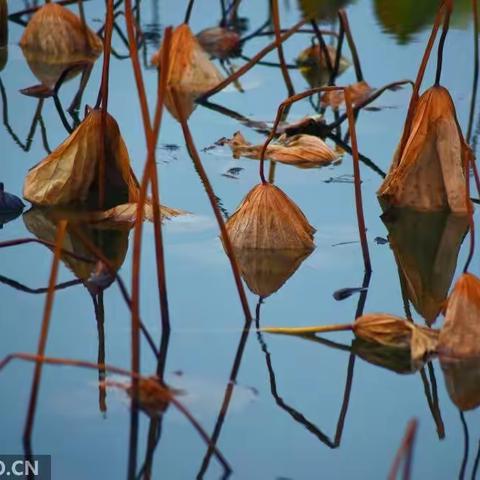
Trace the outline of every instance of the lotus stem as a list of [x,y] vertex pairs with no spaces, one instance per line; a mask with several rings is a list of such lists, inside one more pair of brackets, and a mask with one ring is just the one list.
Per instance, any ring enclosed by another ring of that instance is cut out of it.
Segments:
[[195,0],[189,0],[189,3],[188,3],[185,16],[184,21],[185,24],[189,24],[190,19],[193,7]]
[[470,104],[470,110],[469,117],[467,134],[466,139],[467,143],[470,144],[473,127],[473,122],[475,110],[478,86],[479,70],[479,41],[478,37],[479,33],[478,16],[478,11],[477,0],[472,0],[472,15],[473,19],[474,41],[474,66],[473,79],[472,92]]
[[366,235],[366,229],[363,209],[363,205],[361,189],[361,182],[359,162],[359,157],[356,132],[354,112],[353,111],[350,92],[350,86],[344,89],[344,94],[348,117],[349,127],[351,139],[353,164],[355,187],[355,198],[359,235],[361,242],[365,269],[366,273],[371,271],[371,264],[368,245],[368,241]]
[[353,36],[351,32],[347,15],[344,9],[338,10],[338,16],[341,24],[346,36],[352,56],[352,58],[357,79],[358,83],[364,80],[360,60]]
[[[160,196],[158,179],[155,161],[155,150],[160,128],[169,68],[163,68],[158,84],[157,103],[154,120],[153,131],[147,101],[146,92],[141,69],[134,29],[134,22],[131,4],[131,0],[125,0],[125,10],[127,30],[129,41],[130,54],[136,82],[144,127],[148,152],[147,160],[141,183],[139,199],[137,209],[137,220],[134,237],[134,249],[137,241],[137,252],[133,260],[134,269],[137,273],[132,275],[132,289],[134,281],[137,285],[136,289],[139,296],[140,260],[140,248],[142,233],[142,221],[138,222],[140,216],[143,220],[143,204],[145,200],[149,180],[151,180],[152,189],[156,260],[157,276],[162,326],[165,330],[170,328],[170,321],[168,304],[167,285],[165,270],[164,252],[160,208]],[[171,28],[165,30],[165,46],[162,61],[169,62],[171,35]]]
[[335,59],[334,67],[329,80],[329,85],[334,85],[339,70],[342,52],[343,44],[345,36],[345,32],[343,27],[340,22],[340,27],[338,36],[336,52]]
[[429,39],[418,71],[413,90],[408,109],[403,132],[398,151],[398,158],[401,159],[408,138],[410,134],[412,120],[419,97],[419,93],[427,65],[431,54],[442,17],[445,4],[445,0],[437,10],[437,12]]
[[468,153],[465,156],[464,166],[465,178],[466,189],[465,196],[465,200],[467,204],[468,216],[469,220],[470,240],[470,245],[469,252],[464,268],[464,273],[467,272],[471,262],[474,255],[475,247],[475,232],[474,219],[473,215],[474,213],[473,206],[470,199],[470,167],[473,166],[473,154],[468,149]]
[[[38,356],[43,357],[45,352],[50,322],[53,306],[55,294],[55,285],[56,285],[63,243],[65,236],[67,224],[65,220],[58,221],[55,243],[54,256],[52,263],[47,294],[44,309],[41,329],[37,351]],[[25,444],[30,446],[31,437],[34,423],[37,401],[41,378],[42,368],[42,364],[37,362],[35,366],[28,409],[24,431],[23,438]]]
[[437,65],[435,81],[435,85],[439,86],[441,77],[443,58],[443,54],[446,37],[448,33],[451,13],[452,9],[452,0],[446,0],[445,5],[446,9],[445,13],[444,18],[443,28],[438,47],[437,60]]
[[113,26],[113,0],[107,0],[107,5],[105,25],[104,46],[104,57],[103,61],[101,85],[99,96],[97,102],[96,108],[100,107],[100,98],[101,100],[101,131],[100,136],[103,147],[101,150],[100,160],[98,165],[99,187],[99,208],[102,209],[105,203],[106,158],[107,147],[106,140],[106,128],[108,109],[109,77],[111,46]]
[[272,0],[271,7],[272,5],[272,14],[275,34],[275,38],[277,43],[277,48],[280,65],[282,74],[287,90],[289,96],[291,96],[295,93],[292,81],[289,74],[286,64],[283,48],[281,41],[281,35],[280,31],[281,27],[280,22],[280,16],[279,11],[278,0]]
[[353,324],[331,324],[333,325],[328,325],[305,327],[264,327],[260,329],[261,332],[268,333],[280,334],[293,335],[308,335],[320,333],[325,333],[343,331],[353,331]]
[[401,461],[405,456],[405,460],[402,479],[406,480],[410,480],[411,476],[411,466],[413,455],[413,450],[418,424],[417,419],[412,419],[408,424],[400,446],[396,454],[391,468],[389,473],[388,480],[394,480],[398,477]]
[[276,40],[264,48],[253,57],[250,61],[234,72],[234,73],[198,98],[197,101],[200,102],[207,99],[220,91],[243,75],[257,64],[257,62],[273,50],[280,44],[284,42],[300,29],[308,21],[304,19],[300,21],[296,24],[284,34],[281,36],[279,41]]
[[312,18],[310,22],[317,39],[321,53],[323,54],[327,68],[332,78],[334,72],[334,67],[332,64],[329,52],[321,31],[320,30],[314,18]]
[[212,187],[197,151],[180,101],[179,101],[177,92],[172,90],[173,101],[175,108],[179,114],[180,123],[188,150],[198,174],[204,186],[219,227],[221,235],[231,266],[238,293],[245,317],[245,322],[248,323],[252,320],[252,317],[245,291],[241,278],[240,272],[233,247],[220,210],[218,206],[215,194]]

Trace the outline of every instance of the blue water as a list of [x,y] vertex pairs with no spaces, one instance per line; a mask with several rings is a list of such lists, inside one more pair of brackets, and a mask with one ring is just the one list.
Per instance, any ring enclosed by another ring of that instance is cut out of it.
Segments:
[[[250,331],[217,445],[232,466],[234,479],[385,479],[408,422],[413,416],[419,420],[412,478],[457,479],[464,454],[464,434],[458,408],[450,400],[438,361],[432,362],[446,437],[440,441],[419,373],[400,375],[355,358],[352,385],[341,441],[335,449],[335,434],[343,400],[350,353],[297,338],[263,335],[267,357],[255,331]],[[162,203],[194,214],[165,223],[164,232],[168,289],[172,327],[166,366],[167,381],[186,390],[189,409],[210,434],[215,425],[242,333],[244,319],[227,259],[218,237],[218,230],[206,194],[187,153],[179,124],[167,113],[162,125],[157,155]],[[349,322],[354,320],[358,294],[338,303],[331,295],[339,288],[362,285],[363,265],[356,224],[353,183],[325,183],[329,178],[352,174],[352,158],[347,154],[340,165],[307,171],[279,164],[276,169],[275,183],[297,202],[317,231],[314,251],[280,290],[263,301],[260,324],[293,326]],[[127,477],[130,414],[127,397],[115,389],[107,389],[107,412],[99,411],[97,372],[73,367],[44,367],[33,438],[34,453],[52,454],[54,479],[114,479]],[[371,0],[359,0],[348,7],[349,20],[357,44],[366,81],[376,88],[397,79],[414,79],[428,34],[428,26],[402,45],[378,23]],[[258,182],[257,162],[248,159],[234,160],[225,146],[202,152],[217,140],[240,130],[250,142],[261,142],[263,137],[234,120],[199,106],[190,118],[190,126],[203,163],[223,207],[231,213],[251,187]],[[362,188],[373,272],[364,311],[405,315],[397,267],[390,245],[374,243],[374,238],[388,235],[375,194],[382,180],[378,174],[362,164]],[[78,285],[56,293],[47,346],[47,355],[97,361],[98,336],[92,299],[85,287]],[[171,405],[164,417],[160,441],[154,453],[153,477],[171,480],[195,478],[208,448],[189,424]],[[374,104],[382,110],[362,112],[356,125],[360,150],[386,172],[402,130],[410,88],[387,93]],[[45,295],[24,293],[0,283],[2,333],[0,358],[11,352],[36,352]],[[112,58],[110,81],[110,113],[116,118],[128,147],[134,171],[141,176],[146,153],[138,99],[130,61]],[[0,373],[0,453],[22,453],[22,435],[34,366],[17,360]],[[273,121],[277,105],[288,96],[279,69],[257,66],[241,79],[244,95],[232,87],[211,99],[256,120]],[[469,20],[451,29],[446,42],[442,82],[452,93],[461,127],[466,130],[473,70],[473,31]],[[38,82],[30,71],[17,44],[24,28],[9,22],[9,61],[0,75],[8,96],[9,123],[20,138],[26,138],[38,101],[17,92]],[[105,357],[108,364],[130,368],[130,314],[115,284],[104,293],[105,325]],[[52,255],[38,244],[0,250],[0,274],[33,288],[47,287]],[[28,153],[18,147],[5,128],[0,128],[1,178],[9,192],[21,195],[25,173],[46,155],[38,128]],[[141,318],[156,340],[161,336],[152,224],[145,224],[142,252]],[[160,29],[183,22],[184,8],[178,1],[142,2],[140,23]],[[190,22],[194,33],[217,23],[217,2],[198,0]],[[43,116],[51,149],[67,136],[51,100],[45,100]],[[464,414],[469,432],[469,461],[464,479],[470,477],[480,438],[478,409]],[[278,404],[272,394],[267,358],[275,375],[277,395],[329,438],[330,447]],[[268,8],[261,2],[243,1],[239,13],[249,19],[251,31],[265,20]],[[31,235],[20,216],[0,230],[0,241]],[[310,35],[296,35],[284,45],[288,64],[310,43]],[[94,104],[101,74],[101,60],[97,62],[84,95],[84,103]],[[282,25],[293,25],[301,17],[296,2],[280,2]],[[99,29],[104,3],[96,0],[85,3],[87,18],[93,27]],[[144,460],[150,418],[142,414],[139,433],[138,470]],[[154,373],[157,362],[145,342],[142,346],[142,373]],[[152,110],[156,91],[156,71],[144,68],[144,76]],[[299,102],[290,112],[291,121],[313,113],[308,101]],[[261,37],[248,42],[243,53],[251,56],[273,39]],[[60,97],[65,106],[72,99],[78,79],[63,86]],[[130,284],[132,260],[129,248],[119,273]],[[222,469],[213,457],[204,478],[220,478]],[[297,92],[309,86],[297,70],[290,71]],[[459,255],[456,276],[461,272],[469,245],[465,240]],[[327,337],[350,346],[352,335],[340,332]],[[338,85],[356,81],[351,67],[339,78]],[[76,278],[62,263],[58,283]],[[231,167],[243,167],[237,180],[222,176]],[[425,77],[425,88],[433,84],[433,58]],[[114,47],[125,54],[125,47],[114,33]],[[10,1],[10,12],[23,7],[23,2]],[[253,310],[259,299],[249,292],[249,304]],[[474,258],[471,271],[478,274],[478,257]],[[157,47],[149,43],[146,62]],[[161,147],[172,144],[180,148],[172,150]],[[277,62],[275,51],[266,58]],[[416,322],[423,319],[412,309]],[[118,23],[124,31],[123,16]]]

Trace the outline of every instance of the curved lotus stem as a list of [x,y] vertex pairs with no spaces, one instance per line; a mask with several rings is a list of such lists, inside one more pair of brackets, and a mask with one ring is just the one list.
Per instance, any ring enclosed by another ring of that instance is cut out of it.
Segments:
[[347,108],[347,115],[351,137],[355,187],[355,193],[357,220],[365,267],[365,271],[371,271],[371,266],[363,210],[358,148],[356,135],[355,122],[349,87],[326,86],[328,87],[317,87],[306,91],[288,98],[279,105],[274,123],[272,129],[263,146],[260,155],[260,161],[259,174],[263,184],[269,183],[266,180],[264,167],[266,151],[268,146],[275,136],[284,111],[288,106],[302,99],[321,92],[343,91]]

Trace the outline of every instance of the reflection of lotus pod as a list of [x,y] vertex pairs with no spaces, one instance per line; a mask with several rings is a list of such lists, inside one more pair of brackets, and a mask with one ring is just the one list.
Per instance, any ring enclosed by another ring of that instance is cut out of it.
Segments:
[[480,357],[462,360],[447,360],[441,358],[441,364],[444,375],[447,390],[452,401],[460,410],[464,411],[476,408],[480,405]]
[[468,217],[442,212],[418,212],[408,209],[392,209],[382,216],[389,233],[389,241],[405,285],[406,294],[419,314],[430,324],[434,322],[444,305],[455,272],[457,260],[461,244],[468,227]]
[[218,58],[223,59],[228,57],[238,55],[240,48],[240,37],[238,33],[232,30],[220,27],[213,27],[201,31],[196,36],[200,44],[205,51],[212,56]]
[[[323,50],[319,45],[314,45],[302,51],[295,61],[299,67],[301,73],[312,88],[329,84],[330,73]],[[338,72],[339,75],[345,71],[350,66],[350,62],[342,56],[340,60]],[[328,57],[330,57],[331,65],[335,65],[336,52],[336,48],[327,45]]]
[[315,231],[297,205],[281,190],[272,184],[267,183],[255,186],[246,196],[236,211],[227,222],[226,226],[233,246],[237,248],[246,248],[276,250],[294,249],[299,250],[310,250],[314,249],[313,236]]
[[456,213],[466,213],[468,209],[464,168],[466,156],[471,154],[458,125],[454,104],[447,90],[440,86],[434,86],[425,92],[417,103],[407,141],[401,158],[395,157],[390,171],[377,194],[386,205],[410,207],[420,211],[431,211],[448,209]]
[[437,0],[421,0],[423,1],[411,0],[394,1],[388,0],[374,0],[374,8],[377,18],[382,25],[385,31],[395,36],[400,44],[408,43],[414,33],[418,32],[431,23],[437,10],[439,4]]
[[313,18],[323,20],[330,19],[334,19],[336,15],[338,10],[345,7],[354,0],[299,0],[299,4],[301,9],[305,16],[309,18]]
[[55,3],[47,3],[35,12],[26,27],[20,42],[22,49],[37,53],[38,60],[43,54],[48,59],[55,57],[69,57],[71,62],[84,59],[89,56],[97,57],[102,51],[102,41],[88,26],[84,25],[79,17],[69,10]]
[[[117,122],[111,116],[107,115],[105,142],[101,138],[101,110],[92,110],[82,122],[60,146],[30,171],[25,179],[24,190],[24,197],[34,204],[45,206],[52,206],[80,202],[84,202],[97,193],[99,164],[105,143],[105,193],[108,206],[112,206],[129,201],[136,201],[138,194],[138,184],[131,170],[127,148],[121,136]],[[97,194],[94,199],[99,199]]]
[[401,374],[406,374],[413,373],[419,369],[421,363],[412,362],[411,353],[410,348],[399,348],[386,346],[373,342],[369,342],[357,337],[352,341],[352,351],[361,358],[367,362],[395,372]]
[[0,71],[2,71],[6,64],[8,59],[8,7],[7,0],[0,0]]
[[[138,394],[137,398],[138,406],[148,415],[152,417],[160,416],[167,410],[174,392],[171,391],[160,384],[157,378],[153,377],[149,378],[143,378],[138,380]],[[132,388],[129,384],[128,386],[123,386],[129,395],[132,396]],[[116,385],[122,387],[121,383]]]
[[[128,241],[129,229],[100,228],[95,225],[79,224],[83,233],[110,261],[115,270],[119,270],[125,259],[128,248]],[[86,262],[66,254],[61,256],[63,262],[75,275],[87,285],[92,277],[98,276],[98,267],[97,260],[76,235],[67,226],[67,230],[62,248],[92,261]],[[57,220],[70,218],[68,211],[52,210],[33,208],[24,214],[23,218],[26,228],[39,239],[51,242],[55,242]],[[110,277],[110,284],[115,278]],[[75,220],[75,211],[73,216]]]
[[[165,104],[169,111],[178,120],[180,116],[176,109],[172,91],[176,92],[181,105],[183,115],[187,117],[192,113],[195,107],[194,102],[196,98],[215,86],[223,80],[222,76],[201,46],[187,24],[182,24],[173,31],[171,42],[167,92]],[[162,50],[163,44],[159,50],[152,58],[152,63],[161,69]]]
[[439,339],[439,350],[442,355],[455,358],[463,358],[480,357],[480,279],[469,273],[464,273],[457,282],[448,300],[445,316],[445,321]]
[[238,263],[242,276],[247,284],[248,288],[255,294],[263,298],[267,297],[280,289],[287,280],[294,274],[301,264],[311,252],[311,250],[275,250],[241,249],[236,248],[235,251],[235,257]]

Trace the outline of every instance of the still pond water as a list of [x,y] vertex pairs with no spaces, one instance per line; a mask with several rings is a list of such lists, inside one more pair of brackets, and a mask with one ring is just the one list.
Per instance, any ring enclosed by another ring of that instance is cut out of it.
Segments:
[[[184,391],[183,402],[211,435],[217,425],[218,446],[233,468],[234,479],[385,479],[407,423],[414,416],[419,422],[412,478],[472,478],[480,437],[479,410],[468,411],[462,416],[448,394],[442,370],[437,359],[420,371],[401,374],[375,365],[351,353],[352,336],[344,332],[327,336],[338,344],[255,333],[242,337],[243,316],[229,266],[208,200],[187,152],[180,127],[170,114],[164,115],[157,158],[163,204],[193,213],[165,223],[164,234],[172,331],[166,352],[165,376],[169,384]],[[337,302],[332,295],[338,288],[362,286],[363,266],[355,217],[351,156],[345,155],[341,164],[320,169],[304,170],[278,164],[274,181],[298,203],[316,230],[316,248],[281,289],[264,300],[260,307],[261,325],[295,326],[353,321],[359,299],[358,294]],[[33,452],[52,455],[54,479],[125,479],[127,472],[130,420],[128,398],[120,391],[108,388],[106,398],[99,397],[97,371],[46,366],[43,374],[33,439]],[[437,2],[356,0],[347,9],[366,80],[375,88],[396,80],[415,78]],[[52,257],[40,244],[0,250],[0,296],[2,331],[0,358],[12,352],[36,352],[45,295],[18,290],[9,279],[33,289],[47,287]],[[21,196],[24,174],[47,154],[39,125],[27,150],[20,147],[9,132],[10,127],[25,145],[38,100],[22,95],[18,90],[37,83],[17,44],[24,28],[10,21],[8,61],[0,76],[7,97],[0,131],[1,179],[7,191]],[[257,161],[233,159],[227,147],[206,148],[239,130],[252,142],[261,142],[264,137],[227,116],[198,106],[189,122],[204,165],[225,211],[231,214],[247,191],[258,182]],[[382,311],[404,316],[404,305],[395,254],[386,239],[388,235],[375,194],[383,178],[362,163],[364,204],[373,271],[363,311]],[[46,354],[96,362],[101,346],[94,305],[87,289],[81,284],[57,291]],[[170,407],[164,416],[153,460],[153,478],[193,480],[201,471],[208,480],[222,477],[222,470],[215,458],[205,458],[208,448],[182,415]],[[359,149],[383,171],[387,171],[402,128],[410,91],[406,88],[385,94],[374,104],[378,109],[362,112],[357,121]],[[459,3],[446,44],[443,83],[451,91],[464,132],[467,126],[473,69],[473,35],[467,1]],[[138,99],[129,59],[111,58],[110,111],[119,124],[137,176],[141,174],[146,153]],[[212,100],[253,119],[272,122],[278,105],[287,95],[279,68],[258,65],[241,79],[244,94],[231,86]],[[0,453],[22,453],[22,435],[34,365],[15,361],[0,373]],[[104,292],[104,361],[128,369],[130,365],[130,314],[115,284]],[[158,46],[164,26],[181,24],[184,14],[183,1],[153,0],[141,3],[141,24],[149,39],[143,52],[144,75],[151,104],[155,101],[156,75],[148,61]],[[156,340],[161,337],[152,224],[145,224],[141,285],[141,317]],[[46,99],[42,112],[48,143],[53,150],[67,135],[52,101]],[[195,33],[219,21],[218,1],[198,0],[190,24]],[[252,32],[268,18],[267,2],[244,0],[239,11]],[[43,219],[28,219],[28,205],[23,215],[3,226],[0,241],[33,235],[32,224]],[[444,231],[460,240],[454,225],[441,218],[439,225],[419,234],[419,258],[429,256],[429,230],[435,244]],[[129,283],[132,261],[126,238],[116,236],[110,245],[124,261],[119,274]],[[297,34],[284,45],[289,65],[310,42],[310,35]],[[282,26],[294,25],[302,15],[296,1],[280,1]],[[138,472],[145,460],[151,419],[142,414],[139,433]],[[84,4],[89,25],[98,30],[103,20],[104,2],[93,0]],[[101,59],[96,64],[83,98],[85,103],[94,104],[101,74]],[[243,53],[251,57],[273,38],[259,37],[246,42]],[[301,101],[289,112],[291,121],[314,113],[309,101]],[[145,344],[142,349],[142,372],[155,372],[157,361]],[[74,94],[78,78],[62,87],[61,100],[65,106]],[[309,87],[299,70],[290,71],[297,92]],[[465,240],[459,253],[455,279],[461,271],[469,245]],[[70,269],[62,263],[58,283],[76,279]],[[338,81],[339,85],[355,82],[354,68],[348,68]],[[449,275],[440,266],[430,278],[441,285]],[[448,246],[441,256],[445,263],[454,262],[456,251]],[[127,53],[117,33],[113,45],[119,54]],[[24,1],[9,1],[9,12],[24,8]],[[425,87],[432,83],[433,69],[427,69]],[[230,401],[224,418],[218,416],[226,399]],[[252,310],[259,298],[248,292]],[[415,321],[423,322],[421,315],[411,306]],[[480,274],[476,258],[471,272]],[[277,62],[275,51],[266,60]],[[125,31],[122,16],[117,23]]]

